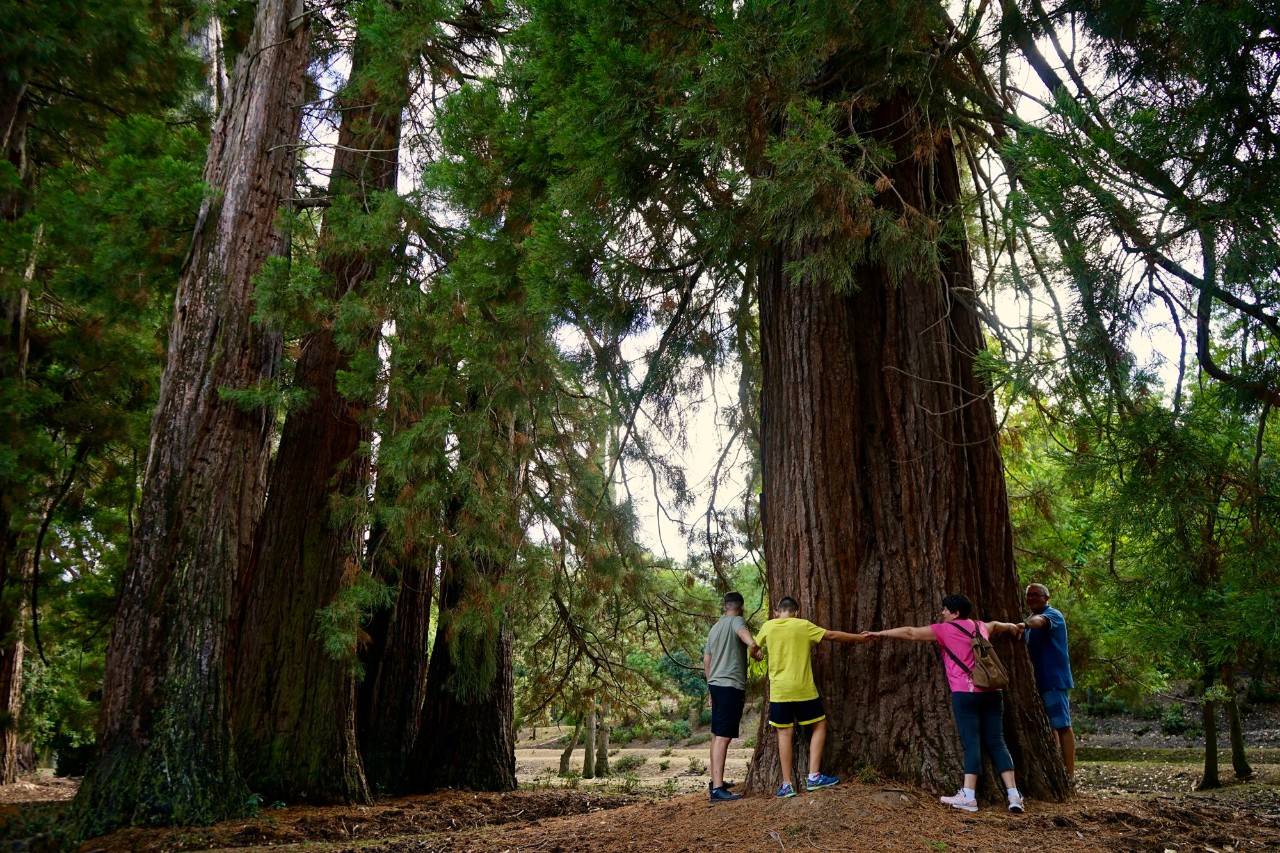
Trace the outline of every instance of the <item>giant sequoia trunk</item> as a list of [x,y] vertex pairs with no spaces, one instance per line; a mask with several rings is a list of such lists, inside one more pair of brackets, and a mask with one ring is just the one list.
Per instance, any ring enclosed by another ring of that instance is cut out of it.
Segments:
[[[341,349],[328,325],[305,336],[295,372],[296,384],[308,392],[307,404],[287,415],[252,560],[244,573],[242,627],[237,661],[234,730],[245,777],[253,788],[271,799],[361,803],[369,798],[356,736],[356,686],[350,662],[327,655],[318,633],[317,613],[357,578],[363,547],[363,530],[350,504],[363,499],[369,477],[369,459],[360,449],[368,441],[367,402],[345,399],[338,390],[338,373],[349,368],[350,354]],[[368,81],[370,50],[358,40],[354,53],[352,77],[356,83],[340,99],[342,117],[329,190],[335,204],[366,211],[374,193],[395,189],[401,111],[407,87],[388,95]],[[330,212],[320,237],[321,268],[334,283],[334,300],[360,291],[385,265],[394,245],[374,252],[337,245]],[[376,323],[366,330],[364,344],[371,347],[378,331]]]
[[366,681],[362,688],[359,724],[360,739],[367,777],[372,789],[379,792],[391,789],[403,773],[410,748],[417,736],[427,684],[430,607],[434,577],[434,561],[410,556],[400,561],[398,592],[394,607],[377,641],[379,646],[376,664],[366,670]]
[[[494,668],[488,683],[462,691],[459,686],[474,676],[461,671],[472,664],[468,660],[455,661],[453,645],[458,642],[453,615],[462,604],[467,588],[466,571],[448,559],[442,569],[437,630],[428,668],[427,688],[418,735],[400,786],[405,792],[419,792],[447,788],[500,791],[516,788],[515,763],[513,637],[505,625],[490,639]],[[470,571],[486,574],[489,580],[496,580],[497,569],[479,561]]]
[[80,788],[76,803],[82,831],[92,833],[129,823],[158,824],[208,822],[245,811],[248,794],[232,750],[227,684],[229,610],[236,576],[250,554],[253,525],[262,508],[272,413],[224,399],[223,389],[249,389],[273,377],[279,358],[280,340],[251,323],[253,279],[267,257],[283,248],[274,217],[291,192],[308,44],[302,5],[290,0],[263,0],[258,5],[251,44],[237,64],[227,102],[214,127],[204,177],[212,191],[202,207],[176,297],[165,370],[153,423],[143,492],[106,662],[98,758]]
[[[868,261],[857,271],[858,291],[838,294],[826,281],[792,280],[787,264],[802,258],[806,250],[778,245],[764,255],[759,268],[762,369],[763,528],[770,595],[796,597],[803,616],[823,626],[849,631],[934,622],[943,594],[965,592],[985,618],[1012,618],[1018,613],[1019,596],[993,406],[973,367],[983,343],[975,313],[957,290],[973,286],[967,249],[962,243],[943,251],[939,273],[893,278],[883,264]],[[873,646],[816,648],[816,675],[831,726],[823,767],[841,775],[869,765],[887,776],[940,790],[954,789],[961,776],[961,745],[954,731],[945,679],[933,645],[884,642]],[[896,154],[892,186],[906,203],[935,218],[954,213],[960,187],[950,140],[937,140],[903,98],[877,108],[866,122]],[[1034,687],[1029,661],[1021,645],[997,644],[1013,678],[1006,702],[1006,733],[1023,789],[1037,797],[1061,798],[1068,788],[1065,772]],[[778,779],[776,742],[763,718],[749,780],[756,791],[772,788]],[[796,766],[805,765],[805,745],[797,740]],[[912,157],[917,144],[930,154]]]

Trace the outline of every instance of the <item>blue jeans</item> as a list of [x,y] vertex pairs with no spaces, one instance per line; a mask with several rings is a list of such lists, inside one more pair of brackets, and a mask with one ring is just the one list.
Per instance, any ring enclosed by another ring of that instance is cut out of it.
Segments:
[[964,773],[969,774],[982,774],[982,755],[984,748],[998,773],[1015,768],[1004,739],[1003,730],[1003,695],[1001,691],[970,692],[952,692],[952,704],[955,721],[964,748]]

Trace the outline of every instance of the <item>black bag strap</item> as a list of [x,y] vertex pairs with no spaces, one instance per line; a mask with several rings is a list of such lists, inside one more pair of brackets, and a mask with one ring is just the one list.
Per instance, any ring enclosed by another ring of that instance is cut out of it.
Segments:
[[[972,677],[972,668],[965,664],[953,653],[946,646],[940,642],[939,645],[942,649],[966,674]],[[972,640],[976,638],[975,634],[971,633],[958,624],[958,620],[954,620],[947,624],[955,627]]]
[[972,669],[966,665],[943,644],[939,643],[944,653],[950,657],[962,670],[967,675],[971,677],[972,675]]
[[[951,623],[946,623],[955,627],[972,640],[977,638],[977,633],[971,633],[960,625],[958,623],[959,620],[953,620]],[[977,629],[977,623],[975,619],[975,632]]]

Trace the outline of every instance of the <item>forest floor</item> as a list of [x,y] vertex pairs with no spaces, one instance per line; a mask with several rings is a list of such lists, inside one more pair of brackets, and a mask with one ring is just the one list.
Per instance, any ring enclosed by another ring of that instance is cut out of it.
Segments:
[[[557,778],[559,730],[524,731],[516,753],[521,790],[504,794],[450,791],[424,796],[381,800],[370,807],[270,807],[253,817],[202,828],[127,830],[88,843],[80,849],[108,853],[181,850],[430,851],[699,851],[727,847],[745,851],[862,850],[974,851],[1050,845],[1068,850],[1196,851],[1280,850],[1280,751],[1270,736],[1273,714],[1254,720],[1247,737],[1264,748],[1249,750],[1255,774],[1247,783],[1235,780],[1225,753],[1222,757],[1222,789],[1194,792],[1202,755],[1190,738],[1135,734],[1144,724],[1123,718],[1084,719],[1075,795],[1067,804],[1030,802],[1025,815],[1012,815],[993,805],[971,815],[944,808],[928,792],[870,780],[848,780],[838,787],[782,801],[755,795],[733,803],[709,803],[705,795],[707,746],[699,733],[683,741],[632,743],[610,750],[612,768],[627,767],[603,779]],[[43,849],[77,783],[45,772],[0,789],[0,849]],[[727,777],[742,780],[752,749],[732,750]],[[574,767],[581,768],[581,749],[574,753]]]

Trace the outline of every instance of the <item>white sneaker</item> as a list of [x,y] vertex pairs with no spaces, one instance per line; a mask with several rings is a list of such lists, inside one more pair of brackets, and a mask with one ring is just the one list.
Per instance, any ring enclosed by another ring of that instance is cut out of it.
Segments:
[[1015,813],[1024,813],[1024,802],[1021,793],[1008,793],[1008,811]]
[[959,790],[955,795],[940,797],[940,803],[968,812],[976,812],[978,809],[976,798],[972,796],[966,796],[963,790]]

